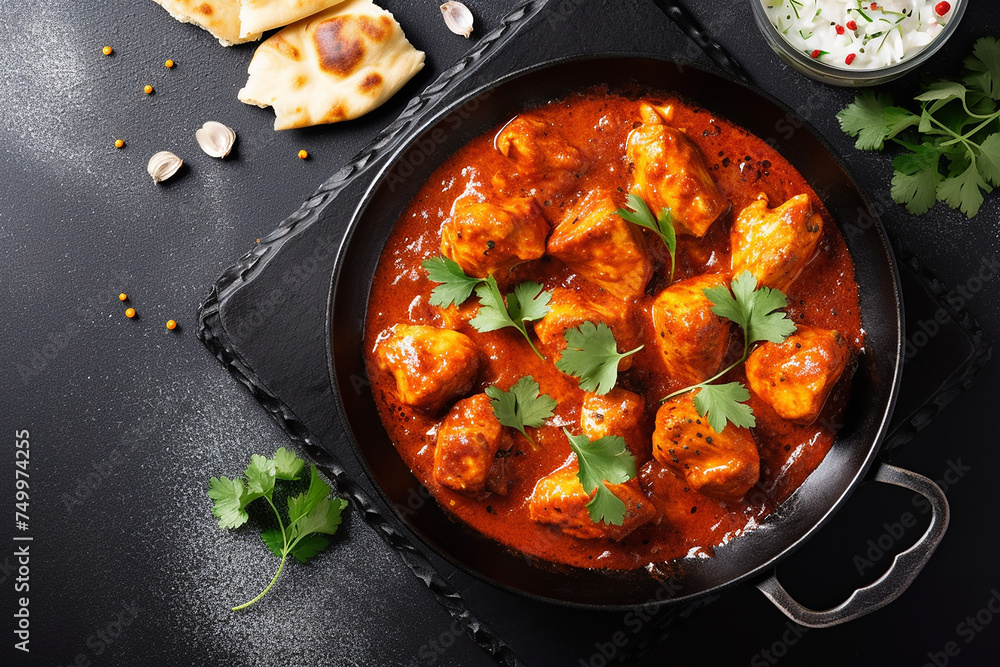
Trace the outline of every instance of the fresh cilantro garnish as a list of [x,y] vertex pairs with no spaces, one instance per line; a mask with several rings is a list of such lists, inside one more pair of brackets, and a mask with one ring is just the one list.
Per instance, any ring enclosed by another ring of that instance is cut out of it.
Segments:
[[544,358],[532,342],[526,328],[526,323],[540,319],[550,310],[548,304],[551,297],[551,292],[543,290],[542,285],[529,281],[518,284],[512,293],[506,294],[506,302],[500,292],[496,281],[491,274],[475,289],[480,301],[479,313],[469,322],[479,332],[488,332],[508,327],[512,327],[521,332],[537,356],[544,361]]
[[432,290],[429,302],[432,305],[446,308],[453,304],[460,305],[466,301],[483,281],[479,278],[468,276],[457,262],[442,256],[438,256],[424,261],[421,265],[427,272],[429,280],[440,284]]
[[622,525],[627,509],[626,504],[608,489],[607,483],[620,484],[636,477],[636,462],[622,437],[611,435],[592,441],[585,435],[572,435],[564,428],[572,450],[576,455],[579,467],[578,478],[588,495],[596,489],[596,493],[586,506],[592,521],[596,523],[601,521],[613,525]]
[[866,91],[856,96],[855,101],[837,115],[843,131],[857,138],[856,147],[863,150],[882,150],[886,141],[890,140],[907,150],[893,160],[892,198],[916,215],[926,212],[938,201],[960,210],[971,218],[977,214],[984,200],[984,195],[1000,184],[1000,41],[993,37],[982,37],[976,43],[972,53],[964,62],[964,74],[956,80],[939,80],[923,87],[923,92],[913,99],[920,105],[918,112],[895,106],[889,96]]
[[704,293],[713,304],[712,312],[732,321],[744,330],[745,351],[744,356],[748,355],[750,346],[759,341],[782,342],[796,330],[795,325],[781,309],[787,307],[787,298],[781,291],[767,287],[758,288],[756,276],[745,270],[733,279],[729,288],[723,285],[703,289]]
[[289,555],[304,563],[325,548],[330,542],[325,536],[334,534],[341,522],[341,512],[348,505],[346,500],[328,497],[332,489],[319,477],[316,465],[311,465],[311,477],[307,491],[288,499],[288,523],[284,522],[273,500],[276,479],[297,480],[305,467],[305,462],[290,451],[282,447],[270,459],[254,454],[242,478],[232,479],[224,476],[210,478],[208,494],[213,501],[212,512],[223,529],[237,528],[248,520],[246,505],[263,497],[271,507],[278,521],[279,528],[263,531],[261,537],[266,546],[281,560],[278,569],[265,589],[250,601],[232,608],[234,612],[256,603],[272,588],[282,571]]
[[504,426],[515,428],[534,446],[535,443],[526,431],[526,427],[540,428],[546,419],[553,416],[553,411],[558,403],[548,394],[540,394],[540,386],[531,375],[520,378],[508,391],[504,391],[495,386],[486,387],[485,393],[490,397],[493,411],[499,422]]
[[744,385],[738,382],[732,382],[723,384],[706,384],[702,386],[694,398],[694,404],[699,415],[706,417],[710,425],[716,432],[720,432],[725,428],[727,421],[732,422],[735,426],[751,428],[757,425],[752,409],[745,402],[750,398],[750,394]]
[[566,346],[555,366],[562,372],[581,379],[579,385],[582,390],[605,395],[616,385],[618,373],[618,365],[621,360],[641,350],[642,346],[628,352],[618,353],[617,343],[611,330],[605,323],[595,324],[588,321],[575,328],[567,330],[564,334]]
[[659,217],[655,217],[644,200],[636,195],[630,193],[627,197],[627,208],[618,209],[615,213],[627,221],[653,231],[664,243],[668,250],[671,260],[670,282],[673,282],[676,260],[676,236],[671,211],[665,207],[661,210]]
[[747,360],[754,344],[764,341],[781,343],[795,332],[796,326],[781,309],[787,307],[787,297],[779,290],[766,287],[757,287],[757,278],[748,271],[743,271],[733,279],[730,286],[718,286],[704,289],[703,293],[713,303],[712,312],[737,324],[744,332],[744,350],[741,358],[704,382],[682,389],[665,397],[664,401],[693,390],[699,390],[694,396],[694,405],[699,415],[707,418],[711,427],[720,434],[729,421],[738,427],[754,427],[755,421],[752,410],[745,402],[750,398],[749,392],[741,383],[735,382],[717,385],[711,384]]

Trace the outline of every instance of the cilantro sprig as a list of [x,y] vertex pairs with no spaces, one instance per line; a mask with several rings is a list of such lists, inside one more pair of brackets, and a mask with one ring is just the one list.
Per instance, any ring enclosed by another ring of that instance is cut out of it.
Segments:
[[290,554],[303,564],[328,546],[330,540],[325,536],[334,534],[340,525],[342,512],[348,501],[338,498],[330,498],[331,487],[320,478],[316,466],[311,464],[310,482],[307,491],[287,499],[287,524],[283,519],[273,499],[276,480],[297,480],[305,468],[305,461],[290,451],[282,447],[270,458],[254,454],[242,478],[212,477],[209,482],[208,496],[213,500],[212,514],[223,529],[233,529],[245,524],[249,518],[246,508],[253,501],[264,498],[275,514],[280,528],[266,530],[261,533],[262,540],[271,552],[280,559],[278,570],[264,589],[250,601],[232,608],[236,611],[246,608],[263,598],[275,584]]
[[429,280],[440,284],[432,290],[429,302],[432,305],[446,308],[453,304],[460,305],[466,301],[483,281],[479,278],[468,276],[457,262],[451,259],[441,256],[424,260],[421,265],[427,272]]
[[611,492],[607,484],[620,484],[636,477],[636,463],[623,438],[619,436],[609,435],[593,441],[585,435],[573,435],[564,428],[572,450],[577,457],[579,469],[578,478],[587,494],[597,492],[586,506],[592,521],[597,523],[601,521],[611,525],[622,525],[627,509],[625,503]]
[[587,321],[577,327],[564,332],[566,347],[555,365],[559,370],[568,375],[580,378],[579,386],[582,390],[603,395],[611,391],[617,382],[619,362],[642,349],[642,345],[630,351],[619,354],[612,330],[604,323],[595,324]]
[[964,61],[964,73],[956,80],[940,80],[925,86],[922,93],[913,99],[920,105],[916,112],[894,105],[890,96],[869,91],[857,95],[854,102],[836,115],[846,134],[857,137],[856,147],[863,150],[883,150],[886,141],[892,141],[907,151],[894,158],[891,197],[914,214],[925,213],[938,201],[960,210],[969,218],[977,214],[984,200],[984,195],[1000,184],[1000,41],[993,37],[983,37],[976,41],[972,54]]
[[528,281],[519,284],[504,298],[494,277],[478,278],[467,275],[459,264],[448,258],[440,256],[425,260],[422,265],[431,281],[440,283],[431,291],[429,304],[446,308],[453,304],[461,305],[475,292],[480,302],[479,312],[469,323],[478,331],[485,332],[511,327],[521,332],[536,355],[544,361],[544,357],[536,348],[527,331],[526,323],[540,319],[548,313],[551,291],[544,290],[540,284]]
[[698,390],[694,397],[694,405],[699,415],[706,418],[715,431],[721,433],[729,422],[738,427],[754,427],[756,422],[752,409],[744,403],[750,398],[749,390],[740,382],[711,384],[745,361],[756,343],[765,341],[781,343],[795,332],[796,327],[783,310],[787,305],[787,297],[780,290],[758,286],[756,276],[745,270],[733,279],[729,286],[721,285],[704,289],[703,293],[713,303],[712,312],[737,324],[743,330],[744,346],[742,357],[707,380],[667,395],[663,401],[691,391]]
[[557,401],[548,395],[540,393],[540,386],[531,375],[521,377],[509,390],[504,391],[493,385],[486,388],[485,392],[490,399],[494,414],[502,425],[517,429],[534,447],[535,443],[527,432],[525,427],[540,428],[545,420],[553,416]]
[[517,329],[524,337],[531,348],[540,359],[545,360],[532,341],[527,331],[526,323],[540,319],[548,313],[551,292],[543,290],[542,285],[531,281],[522,282],[515,287],[513,292],[506,295],[506,301],[500,291],[496,281],[491,274],[475,290],[480,300],[480,307],[478,313],[469,323],[479,332],[487,332],[509,327]]
[[642,198],[634,194],[628,194],[626,208],[621,208],[616,211],[617,215],[629,222],[648,229],[661,238],[668,250],[671,260],[670,283],[673,283],[676,261],[676,234],[670,209],[665,207],[661,211],[659,217],[654,216],[647,204]]

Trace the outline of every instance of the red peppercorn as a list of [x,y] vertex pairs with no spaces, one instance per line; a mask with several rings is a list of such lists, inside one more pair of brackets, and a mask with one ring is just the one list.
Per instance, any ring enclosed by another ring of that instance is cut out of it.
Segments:
[[872,4],[871,2],[870,8],[873,12],[874,11],[878,9],[878,4],[875,2],[873,2]]
[[845,62],[848,66],[849,65],[854,61],[856,57],[856,53],[851,53],[845,57]]
[[951,8],[950,2],[942,1],[935,6],[935,12],[940,16],[944,16]]
[[855,21],[851,20],[846,23],[846,28],[852,31],[856,31],[857,29],[857,25]]
[[821,51],[818,49],[815,50],[810,53],[811,57],[815,59],[819,57],[821,55]]
[[835,28],[837,34],[842,36],[845,32],[844,26],[838,24]]

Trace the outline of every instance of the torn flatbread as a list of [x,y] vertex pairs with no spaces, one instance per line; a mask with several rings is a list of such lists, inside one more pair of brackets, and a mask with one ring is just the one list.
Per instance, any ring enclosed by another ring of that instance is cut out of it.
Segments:
[[320,11],[343,2],[345,0],[242,0],[239,14],[241,38],[249,38],[255,34],[259,37],[263,32],[284,26],[312,15]]
[[352,119],[361,116],[384,103],[423,67],[425,54],[411,45],[391,13],[378,7],[370,0],[349,0],[287,27],[264,41],[257,49],[248,68],[249,77],[246,86],[238,92],[239,99],[248,104],[273,107],[276,115],[274,129],[279,130],[297,128]]
[[205,29],[218,39],[222,45],[227,46],[257,40],[262,36],[258,33],[241,34],[240,14],[241,8],[241,0],[154,0],[174,18],[181,22],[195,24]]

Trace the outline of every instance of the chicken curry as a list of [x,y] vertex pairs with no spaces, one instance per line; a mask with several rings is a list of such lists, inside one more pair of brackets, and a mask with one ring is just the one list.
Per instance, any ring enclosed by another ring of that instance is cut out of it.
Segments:
[[[685,557],[709,557],[714,548],[752,529],[795,490],[828,453],[845,410],[854,366],[864,344],[852,261],[836,226],[820,200],[797,171],[768,144],[728,121],[675,96],[645,90],[619,94],[593,88],[526,112],[466,144],[435,171],[406,209],[383,250],[370,293],[365,330],[366,362],[382,421],[401,456],[446,512],[474,529],[528,556],[578,567],[632,569]],[[756,336],[720,303],[759,295],[785,332]],[[590,358],[603,373],[599,382],[565,362],[596,341],[605,346]],[[730,406],[705,409],[713,385]],[[640,212],[656,224],[637,224]]]

